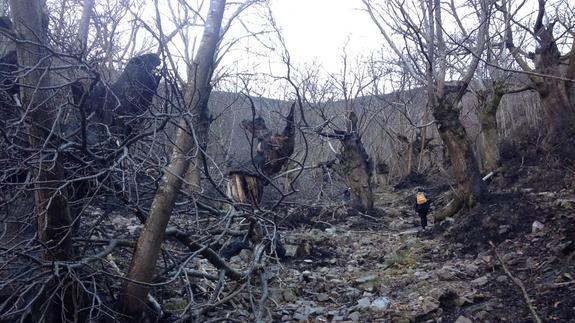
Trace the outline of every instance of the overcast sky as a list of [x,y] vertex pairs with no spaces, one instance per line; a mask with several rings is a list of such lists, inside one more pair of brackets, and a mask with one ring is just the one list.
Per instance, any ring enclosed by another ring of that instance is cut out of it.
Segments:
[[298,63],[310,63],[314,61],[321,62],[325,69],[330,72],[336,72],[339,68],[341,61],[341,49],[349,39],[347,50],[352,55],[362,54],[366,55],[381,47],[383,39],[370,19],[368,14],[362,11],[363,6],[361,0],[272,0],[271,4],[274,15],[282,31],[291,54]]

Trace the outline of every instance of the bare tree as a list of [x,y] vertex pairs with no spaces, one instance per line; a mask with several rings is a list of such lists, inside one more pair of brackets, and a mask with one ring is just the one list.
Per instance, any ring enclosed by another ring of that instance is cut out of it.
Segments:
[[[559,12],[563,10],[569,11],[568,2],[564,2],[555,8],[558,12],[555,17],[549,17],[547,11],[548,1],[538,0],[537,16],[533,24],[532,32],[515,17],[527,3],[523,2],[516,4],[511,1],[503,1],[498,9],[503,12],[506,26],[505,33],[505,45],[510,52],[521,69],[528,74],[532,82],[532,86],[539,94],[546,117],[548,129],[546,140],[550,146],[557,145],[565,149],[564,141],[572,136],[575,117],[575,52],[575,39],[570,26],[564,26],[565,31],[555,36],[556,25],[561,26],[562,21],[559,16]],[[535,43],[536,48],[534,52],[528,53],[521,48],[521,44],[515,44],[514,29],[515,24],[519,26],[520,30],[526,30],[528,34],[524,37]],[[565,54],[560,53],[563,48],[569,51]],[[531,59],[533,64],[529,64],[526,58]],[[549,23],[543,22],[546,17]]]
[[[140,315],[144,308],[148,287],[142,284],[149,283],[153,277],[156,261],[159,257],[160,249],[168,222],[184,177],[190,163],[187,155],[194,146],[194,138],[190,133],[191,129],[183,118],[176,135],[176,141],[171,155],[170,164],[165,172],[159,188],[154,199],[145,227],[141,234],[133,257],[128,276],[130,280],[126,285],[124,295],[124,311],[135,316]],[[186,87],[186,105],[191,112],[201,112],[210,95],[210,81],[213,70],[214,56],[220,37],[220,29],[226,1],[222,0],[211,0],[209,12],[201,42],[188,75],[193,75]]]
[[[468,44],[457,41],[456,33],[448,35],[444,15],[446,10],[438,0],[431,0],[423,2],[389,2],[387,6],[367,0],[363,0],[365,7],[387,42],[411,76],[419,80],[426,88],[429,106],[435,118],[439,134],[448,149],[457,185],[456,198],[436,219],[440,219],[455,214],[463,205],[472,206],[485,194],[486,188],[479,171],[479,166],[473,150],[471,142],[459,118],[459,105],[474,75],[484,49],[492,5],[489,1],[477,1],[475,9],[475,22],[474,43],[469,43],[472,34],[460,24],[461,34],[466,35]],[[388,30],[400,30],[405,41],[400,49]],[[465,59],[449,56],[462,47],[472,56]],[[382,15],[384,11],[388,12],[386,18],[391,11],[396,19],[388,25]],[[450,13],[456,21],[460,20],[457,10],[453,7]],[[458,81],[447,81],[447,75],[458,78]],[[419,67],[425,65],[425,70]]]

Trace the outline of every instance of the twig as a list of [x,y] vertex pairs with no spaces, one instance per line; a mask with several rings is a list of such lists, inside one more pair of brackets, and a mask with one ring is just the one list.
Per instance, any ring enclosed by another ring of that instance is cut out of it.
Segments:
[[533,320],[538,323],[542,322],[534,308],[531,303],[531,300],[522,281],[519,279],[513,276],[503,260],[498,253],[493,242],[490,241],[489,244],[491,245],[493,253],[501,264],[505,272],[510,279],[519,287],[521,291],[526,304],[530,310]]

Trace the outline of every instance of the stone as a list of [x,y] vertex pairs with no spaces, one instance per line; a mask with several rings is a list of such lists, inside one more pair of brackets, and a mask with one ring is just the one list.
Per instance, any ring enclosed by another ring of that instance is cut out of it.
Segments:
[[509,278],[505,275],[499,275],[496,279],[497,282],[502,283],[506,282],[508,279]]
[[452,269],[452,268],[448,266],[445,266],[435,272],[435,276],[436,275],[438,279],[447,281],[452,280],[455,278],[455,274]]
[[308,320],[309,314],[301,313],[297,312],[293,315],[293,319],[299,321],[304,321]]
[[455,323],[472,323],[474,322],[464,316],[460,316],[456,319]]
[[351,320],[355,322],[359,321],[360,319],[360,313],[356,312],[353,312],[347,317]]
[[426,298],[428,299],[424,299],[422,305],[423,314],[427,314],[432,312],[438,309],[440,305],[439,302],[438,302],[434,299]]
[[542,230],[545,226],[544,224],[538,221],[534,221],[532,225],[532,233],[535,233]]
[[575,208],[575,199],[559,199],[555,201],[554,204],[555,205],[559,207],[567,209],[571,209]]
[[324,302],[330,299],[330,296],[328,294],[324,293],[321,293],[317,295],[317,300],[321,302]]
[[354,282],[361,283],[359,284],[364,283],[377,279],[378,276],[375,274],[369,274],[362,276],[354,280],[356,281]]
[[489,278],[487,276],[484,276],[480,277],[471,281],[472,284],[478,286],[482,286],[486,285],[489,281]]
[[286,252],[285,256],[288,258],[296,258],[298,254],[298,252],[299,246],[290,244],[285,244],[284,246],[286,250]]
[[296,300],[296,296],[292,290],[290,289],[285,289],[282,294],[284,300],[288,302],[292,302]]
[[502,235],[508,232],[509,232],[509,231],[511,227],[510,225],[500,225],[498,231],[499,235]]
[[368,308],[371,304],[371,299],[368,297],[364,297],[359,300],[358,301],[358,307],[361,308]]
[[425,280],[429,279],[431,275],[427,272],[417,271],[414,274],[414,276],[419,280]]
[[469,263],[464,266],[464,271],[469,274],[475,274],[479,269],[480,268],[476,265],[472,263]]
[[390,300],[385,297],[378,297],[372,302],[370,308],[373,309],[382,311],[387,309],[390,305]]

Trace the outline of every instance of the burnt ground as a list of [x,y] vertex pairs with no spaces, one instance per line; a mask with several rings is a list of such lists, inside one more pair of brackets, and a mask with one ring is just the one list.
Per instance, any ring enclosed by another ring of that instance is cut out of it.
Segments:
[[[475,208],[461,211],[454,219],[449,219],[425,232],[417,230],[418,219],[411,209],[412,188],[406,185],[398,189],[383,190],[377,193],[378,214],[372,215],[350,215],[343,206],[316,208],[311,211],[292,209],[292,215],[285,215],[283,236],[291,258],[282,263],[280,272],[270,294],[274,321],[299,321],[322,322],[340,321],[425,322],[533,322],[521,288],[503,271],[501,260],[505,263],[513,277],[522,282],[537,314],[543,322],[575,322],[575,194],[571,185],[573,176],[567,165],[553,164],[546,158],[539,158],[536,151],[531,157],[524,155],[507,159],[497,177],[490,185],[491,194]],[[445,203],[449,185],[433,180],[434,185],[426,187],[438,204]]]
[[[274,278],[270,280],[267,321],[282,322],[458,322],[533,322],[532,317],[520,288],[504,271],[496,252],[509,269],[513,278],[521,281],[536,312],[543,322],[575,322],[575,199],[573,166],[541,154],[535,147],[504,151],[505,162],[489,186],[491,194],[473,209],[460,211],[455,218],[433,225],[433,213],[450,200],[450,183],[446,182],[442,173],[435,173],[423,180],[418,174],[415,182],[403,182],[401,188],[380,188],[376,194],[376,212],[370,215],[348,211],[344,204],[326,205],[289,204],[278,210],[276,219],[289,257],[268,266]],[[239,296],[204,314],[206,321],[254,322],[253,305],[248,296]],[[423,184],[434,203],[429,217],[433,228],[422,233],[418,228],[419,219],[412,209],[415,187]],[[188,305],[180,286],[170,286],[155,291],[165,310],[176,316]],[[127,234],[136,235],[141,228],[136,219],[116,217],[108,224],[115,228],[122,227]],[[243,269],[250,258],[250,250],[245,250],[230,261],[232,267]],[[198,282],[194,295],[209,297],[212,284]],[[198,268],[217,274],[205,261],[197,261]],[[117,263],[124,271],[127,265],[117,256]],[[185,230],[186,220],[179,224]],[[256,287],[254,296],[259,297]]]

